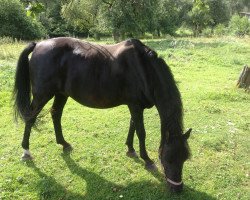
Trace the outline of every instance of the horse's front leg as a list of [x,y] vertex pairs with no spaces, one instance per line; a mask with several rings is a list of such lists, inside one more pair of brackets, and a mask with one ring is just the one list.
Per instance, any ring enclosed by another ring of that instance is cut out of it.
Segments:
[[144,126],[143,117],[143,111],[144,109],[138,106],[129,106],[130,111],[132,119],[133,119],[136,131],[139,141],[140,153],[140,157],[145,161],[145,165],[146,169],[150,170],[154,170],[156,169],[156,165],[154,163],[149,157],[146,150],[145,142],[146,134]]
[[54,126],[55,134],[57,143],[62,145],[63,147],[63,151],[71,151],[72,149],[71,145],[65,140],[62,132],[61,121],[61,120],[63,109],[67,101],[67,97],[59,94],[55,95],[55,96],[51,111],[52,118]]
[[126,142],[127,148],[128,146],[127,156],[130,157],[138,157],[135,150],[133,146],[133,142],[135,130],[135,125],[133,120],[131,117],[130,121],[130,125],[128,134]]

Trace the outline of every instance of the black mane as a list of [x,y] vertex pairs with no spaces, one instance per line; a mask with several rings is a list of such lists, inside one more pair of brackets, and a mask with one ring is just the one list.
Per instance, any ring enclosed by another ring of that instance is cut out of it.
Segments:
[[183,133],[183,106],[181,98],[181,95],[178,88],[173,75],[169,67],[162,58],[158,58],[154,60],[154,64],[156,71],[161,83],[164,87],[163,88],[163,92],[165,96],[162,97],[165,98],[166,103],[172,106],[166,106],[168,107],[167,114],[169,131],[174,131],[173,137],[175,135],[180,135],[178,134]]

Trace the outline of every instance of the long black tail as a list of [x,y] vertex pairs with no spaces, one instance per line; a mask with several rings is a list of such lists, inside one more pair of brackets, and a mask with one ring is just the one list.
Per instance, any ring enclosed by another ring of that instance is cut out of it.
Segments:
[[20,116],[22,120],[26,121],[29,117],[31,101],[31,89],[29,71],[29,57],[28,59],[29,54],[33,51],[36,45],[36,43],[32,42],[24,49],[19,58],[17,65],[15,79],[13,94],[14,99],[14,103],[15,119],[17,120],[18,116]]

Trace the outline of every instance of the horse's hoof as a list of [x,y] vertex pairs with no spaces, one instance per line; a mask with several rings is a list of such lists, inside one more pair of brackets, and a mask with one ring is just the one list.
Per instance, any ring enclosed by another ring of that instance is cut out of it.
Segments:
[[145,168],[150,171],[157,171],[158,169],[156,165],[154,164],[156,163],[148,163],[150,164],[145,164]]
[[68,153],[72,151],[73,149],[74,148],[70,145],[66,145],[68,146],[63,146],[63,151],[64,153]]
[[22,161],[26,161],[31,160],[34,158],[29,154],[23,154],[21,158]]
[[129,151],[125,154],[129,157],[132,158],[138,158],[138,156],[136,152],[134,151]]

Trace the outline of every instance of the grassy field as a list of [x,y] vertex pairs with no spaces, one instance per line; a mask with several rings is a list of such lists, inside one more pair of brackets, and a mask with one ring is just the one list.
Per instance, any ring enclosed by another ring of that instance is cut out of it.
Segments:
[[[125,141],[129,125],[129,112],[125,106],[104,110],[92,109],[82,106],[70,99],[66,105],[62,123],[65,137],[72,145],[74,149],[71,155],[64,155],[60,146],[56,144],[52,123],[49,112],[51,102],[44,109],[38,126],[32,131],[30,148],[35,158],[32,162],[24,162],[20,161],[22,150],[20,145],[24,126],[20,120],[18,124],[13,122],[13,115],[11,97],[16,60],[26,43],[0,44],[0,199],[87,199],[91,200],[108,199],[138,199],[149,200],[172,199],[199,199],[203,200],[224,199],[249,199],[250,195],[249,173],[250,167],[249,163],[250,147],[249,135],[250,131],[250,94],[235,86],[240,72],[245,64],[250,65],[250,39],[222,38],[203,38],[193,39],[187,38],[171,39],[151,40],[144,41],[161,55],[170,66],[174,74],[182,95],[185,114],[184,120],[186,129],[193,127],[193,133],[189,141],[192,152],[192,158],[184,165],[184,177],[185,185],[184,192],[179,195],[172,194],[166,189],[157,154],[160,137],[160,127],[158,114],[155,108],[145,111],[145,125],[147,133],[147,144],[149,155],[155,160],[160,172],[151,173],[145,170],[142,160],[128,158],[125,154],[126,150]],[[138,151],[138,141],[136,137],[135,144]]]

